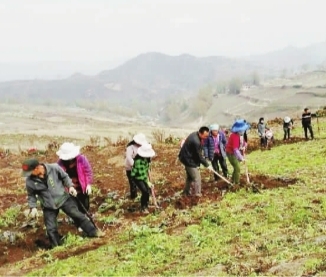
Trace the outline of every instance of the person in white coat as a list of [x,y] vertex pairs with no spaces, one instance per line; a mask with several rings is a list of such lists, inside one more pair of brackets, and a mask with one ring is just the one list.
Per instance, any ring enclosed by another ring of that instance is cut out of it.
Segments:
[[137,152],[138,148],[144,144],[148,144],[146,137],[143,133],[139,133],[135,135],[134,136],[132,141],[128,143],[126,150],[125,161],[125,165],[126,175],[128,179],[130,188],[130,199],[135,199],[137,196],[137,187],[135,183],[131,177],[131,171],[134,164],[134,159],[137,154]]

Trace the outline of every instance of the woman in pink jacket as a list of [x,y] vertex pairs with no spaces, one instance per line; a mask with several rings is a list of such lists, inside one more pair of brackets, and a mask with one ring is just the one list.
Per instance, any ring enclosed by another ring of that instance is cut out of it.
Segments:
[[64,170],[68,174],[72,181],[77,192],[77,200],[78,208],[82,213],[86,214],[90,208],[89,197],[92,191],[91,186],[93,180],[93,175],[91,166],[89,162],[85,156],[80,153],[80,146],[76,146],[72,143],[64,142],[56,153],[59,157],[58,163]]

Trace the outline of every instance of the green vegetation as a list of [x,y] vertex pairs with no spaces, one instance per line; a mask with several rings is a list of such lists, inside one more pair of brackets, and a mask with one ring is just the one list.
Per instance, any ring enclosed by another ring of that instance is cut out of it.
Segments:
[[[166,276],[177,275],[181,276],[194,274],[199,275],[232,276],[243,275],[247,276],[298,275],[326,274],[325,246],[326,242],[325,230],[326,232],[325,215],[326,211],[325,178],[326,169],[324,159],[325,147],[325,132],[318,140],[280,146],[268,151],[256,151],[248,155],[247,162],[250,173],[267,175],[271,177],[298,178],[298,182],[292,186],[270,190],[263,190],[261,194],[256,194],[243,189],[235,193],[228,192],[220,202],[209,202],[203,197],[201,203],[189,210],[179,210],[169,207],[159,213],[146,216],[140,222],[127,224],[104,245],[95,250],[59,261],[54,258],[56,252],[90,241],[89,240],[79,241],[73,236],[62,247],[46,252],[47,265],[28,274],[30,276],[65,276],[69,275],[88,276],[116,276],[161,275]],[[323,130],[326,125],[320,124]]]

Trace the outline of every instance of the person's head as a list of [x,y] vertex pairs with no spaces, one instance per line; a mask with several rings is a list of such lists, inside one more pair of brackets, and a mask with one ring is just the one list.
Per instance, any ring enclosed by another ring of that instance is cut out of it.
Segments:
[[209,135],[209,128],[207,126],[204,126],[200,127],[200,128],[198,132],[198,136],[199,134],[200,139],[206,139]]
[[310,109],[306,107],[305,109],[304,107],[304,112],[306,112],[306,114],[309,110]]
[[37,176],[43,173],[43,168],[37,159],[33,158],[32,159],[28,159],[23,162],[22,165],[22,176],[24,177],[28,177],[32,175]]
[[59,149],[56,153],[58,156],[60,160],[66,161],[70,161],[75,159],[80,153],[80,146],[77,146],[73,144],[75,143],[66,142],[62,144]]
[[136,144],[140,146],[144,144],[148,144],[147,139],[146,141],[146,136],[142,133],[136,133],[138,134],[134,135],[133,140]]
[[259,120],[259,123],[264,123],[264,118],[262,116]]
[[285,124],[286,123],[290,123],[291,119],[289,116],[285,116],[284,119]]
[[242,119],[237,119],[239,120],[236,120],[231,129],[231,132],[234,133],[238,133],[240,135],[244,135],[245,131],[249,128],[249,126],[246,122],[246,121]]
[[146,158],[151,158],[155,156],[155,152],[152,147],[152,145],[148,143],[146,143],[142,144],[137,150],[137,154],[141,157]]
[[219,125],[217,124],[212,124],[212,126],[211,124],[209,128],[211,133],[215,138],[218,134],[219,128]]

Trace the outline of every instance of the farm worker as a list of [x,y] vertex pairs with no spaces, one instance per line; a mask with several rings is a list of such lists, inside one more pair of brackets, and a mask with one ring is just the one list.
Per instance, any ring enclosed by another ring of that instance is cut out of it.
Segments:
[[39,163],[38,159],[27,159],[22,164],[22,174],[26,179],[27,198],[30,209],[30,216],[34,218],[38,216],[37,205],[37,200],[39,198],[43,212],[44,221],[48,237],[53,248],[61,244],[61,240],[58,231],[57,217],[60,210],[61,210],[74,220],[89,237],[103,237],[104,233],[97,229],[78,209],[76,202],[73,198],[78,194],[71,180],[66,172],[57,164]]
[[148,208],[150,192],[150,186],[151,186],[149,173],[150,167],[151,158],[155,156],[155,152],[153,149],[151,144],[147,143],[143,143],[137,150],[137,154],[134,159],[134,164],[131,171],[131,176],[134,182],[141,192],[142,193],[140,201],[141,203],[141,212],[145,214],[149,214]]
[[[219,172],[219,164],[221,168],[223,173],[223,177],[227,177],[228,173],[228,171],[226,161],[226,155],[225,148],[227,141],[224,132],[221,131],[218,124],[212,124],[209,128],[210,130],[208,138],[205,139],[203,147],[205,158],[211,161],[211,164],[213,168],[216,172]],[[218,175],[214,174],[214,178],[216,182],[219,178]]]
[[303,113],[302,116],[302,127],[304,128],[304,132],[306,140],[308,140],[308,135],[307,133],[308,129],[312,140],[314,138],[313,129],[312,130],[311,119],[312,115],[308,108],[305,108]]
[[293,121],[289,116],[285,116],[283,120],[283,127],[284,135],[283,140],[290,139],[290,131],[293,127]]
[[249,127],[249,125],[242,119],[238,119],[240,120],[236,120],[231,129],[231,134],[227,143],[226,148],[226,153],[229,161],[233,168],[232,179],[231,179],[234,184],[239,185],[240,183],[240,162],[245,162],[245,160],[243,154],[241,154],[240,149],[241,145],[240,144],[240,138]]
[[[89,201],[92,190],[93,177],[92,168],[88,160],[85,155],[80,154],[80,146],[77,146],[70,142],[66,142],[61,145],[59,149],[56,153],[59,158],[57,162],[60,166],[68,175],[72,181],[75,188],[77,192],[77,195],[75,199],[78,206],[79,211],[85,214],[89,211],[90,205],[90,201]],[[81,231],[80,227],[78,231]]]
[[137,187],[132,178],[131,177],[131,171],[134,164],[134,159],[137,154],[137,151],[140,146],[148,143],[144,134],[140,133],[139,133],[135,135],[134,134],[132,141],[127,144],[127,146],[125,156],[125,164],[126,176],[127,176],[130,188],[130,199],[135,199],[137,196]]
[[[202,163],[208,170],[213,170],[213,168],[208,162],[203,155],[203,150],[204,140],[208,138],[209,134],[209,128],[203,125],[199,130],[190,134],[186,139],[180,151],[178,156],[180,161],[185,167],[186,175],[186,179],[185,186],[183,191],[183,195],[189,195],[193,194],[198,197],[202,197],[201,190],[201,179],[200,172],[198,168]],[[190,191],[193,186],[194,191]]]
[[258,134],[260,138],[260,143],[261,147],[265,147],[267,146],[266,131],[268,128],[264,121],[264,119],[262,116],[259,120],[257,127],[258,131]]

